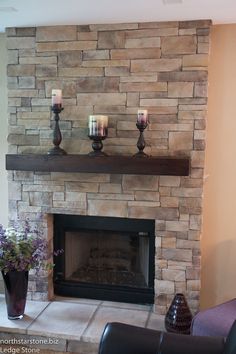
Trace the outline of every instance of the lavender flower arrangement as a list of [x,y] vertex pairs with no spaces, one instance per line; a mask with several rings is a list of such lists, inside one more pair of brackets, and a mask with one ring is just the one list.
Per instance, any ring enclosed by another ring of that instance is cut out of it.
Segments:
[[[31,269],[36,269],[37,272],[41,268],[47,269],[53,267],[53,264],[49,260],[52,254],[49,253],[48,243],[37,230],[32,230],[29,226],[27,221],[23,230],[18,227],[11,227],[4,229],[2,225],[0,225],[0,270],[6,273],[10,271],[28,271]],[[59,254],[63,251],[57,251],[55,255]]]

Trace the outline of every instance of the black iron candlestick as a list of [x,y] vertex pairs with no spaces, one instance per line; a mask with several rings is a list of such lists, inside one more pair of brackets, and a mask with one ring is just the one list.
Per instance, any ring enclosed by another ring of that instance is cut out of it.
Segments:
[[91,156],[108,156],[103,152],[102,151],[103,146],[102,139],[103,141],[106,137],[105,135],[103,136],[89,135],[89,138],[94,141],[93,142],[92,145],[93,151],[92,151],[88,154]]
[[48,153],[50,155],[65,155],[67,154],[65,150],[64,150],[59,146],[62,140],[62,137],[59,125],[59,118],[60,120],[59,114],[64,108],[60,107],[62,106],[58,104],[56,104],[51,107],[51,109],[54,113],[54,117],[55,123],[53,133],[53,141],[54,147],[49,150]]
[[148,124],[146,123],[141,122],[137,122],[136,125],[140,132],[139,138],[137,144],[137,146],[139,151],[133,156],[138,157],[147,157],[149,156],[145,153],[143,151],[146,145],[143,133],[146,128]]

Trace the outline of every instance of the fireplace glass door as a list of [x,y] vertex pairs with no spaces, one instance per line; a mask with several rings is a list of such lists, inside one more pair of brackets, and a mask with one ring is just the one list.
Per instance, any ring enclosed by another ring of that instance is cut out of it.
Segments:
[[64,295],[94,298],[115,301],[124,301],[133,302],[152,303],[154,292],[153,288],[154,280],[154,222],[149,220],[114,218],[63,215],[55,215],[54,220],[54,240],[55,248],[63,248],[64,252],[62,257],[55,257],[54,282],[54,290],[57,294]]

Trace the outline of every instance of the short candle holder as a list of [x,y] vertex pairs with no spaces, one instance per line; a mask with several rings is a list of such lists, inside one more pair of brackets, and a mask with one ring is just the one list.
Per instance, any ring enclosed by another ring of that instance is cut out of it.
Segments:
[[108,156],[103,152],[102,151],[103,146],[102,139],[103,141],[106,137],[106,135],[89,135],[89,138],[94,141],[93,142],[92,144],[93,152],[92,150],[89,154],[89,156]]
[[140,133],[139,138],[137,144],[137,146],[139,151],[133,156],[137,157],[148,157],[148,155],[143,151],[146,145],[143,133],[146,128],[148,124],[145,122],[137,122],[136,125],[139,130]]
[[49,150],[47,154],[52,155],[65,155],[67,154],[65,150],[64,150],[59,146],[62,140],[62,137],[59,125],[59,118],[60,120],[59,114],[64,108],[60,107],[62,106],[58,104],[56,104],[51,107],[51,109],[54,113],[54,117],[55,123],[53,133],[53,141],[54,147]]

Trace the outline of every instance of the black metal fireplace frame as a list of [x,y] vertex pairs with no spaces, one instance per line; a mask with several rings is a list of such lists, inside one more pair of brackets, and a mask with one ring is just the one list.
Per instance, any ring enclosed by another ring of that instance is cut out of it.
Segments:
[[84,230],[99,230],[114,231],[114,224],[115,226],[115,230],[127,232],[127,231],[148,233],[149,239],[149,271],[148,288],[139,288],[115,285],[91,284],[83,282],[76,282],[65,280],[65,276],[64,272],[65,266],[65,256],[55,257],[54,261],[55,265],[53,274],[54,292],[57,295],[113,301],[139,303],[147,303],[151,304],[154,303],[154,276],[155,268],[154,264],[155,250],[155,220],[110,217],[88,216],[77,215],[55,214],[54,217],[54,249],[65,249],[65,236],[66,232]]

